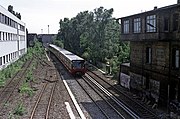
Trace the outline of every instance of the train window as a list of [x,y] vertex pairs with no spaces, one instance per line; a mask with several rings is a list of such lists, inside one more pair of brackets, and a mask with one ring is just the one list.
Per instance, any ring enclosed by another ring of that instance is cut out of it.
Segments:
[[79,68],[83,67],[84,61],[73,61],[73,68]]

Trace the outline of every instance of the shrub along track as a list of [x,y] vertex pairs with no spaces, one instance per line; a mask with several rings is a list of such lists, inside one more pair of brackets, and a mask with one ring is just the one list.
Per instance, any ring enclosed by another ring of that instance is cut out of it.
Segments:
[[[0,101],[1,106],[0,107],[1,108],[0,115],[0,119],[30,119],[31,117],[32,111],[34,114],[33,119],[36,118],[38,119],[48,117],[46,118],[63,119],[68,119],[70,118],[66,108],[65,102],[69,102],[71,106],[73,103],[69,100],[71,100],[63,83],[61,79],[60,81],[60,76],[55,66],[54,62],[50,61],[48,61],[46,56],[44,55],[39,56],[37,55],[38,56],[33,56],[33,64],[30,64],[30,61],[27,61],[24,66],[29,70],[25,71],[25,67],[17,73],[14,77],[17,77],[16,79],[14,78],[13,79],[8,81],[5,87],[0,89],[1,100]],[[42,100],[40,100],[41,104],[37,104],[36,103],[36,102],[41,91],[41,90],[45,84],[47,85],[45,89],[45,93],[43,93]],[[33,111],[34,106],[38,107]],[[8,95],[11,95],[9,99],[7,99]],[[76,108],[72,106],[72,110]],[[14,92],[13,93],[9,92],[10,90]],[[25,87],[22,86],[25,84]],[[23,88],[23,91],[20,89]],[[17,81],[20,80],[22,81]],[[54,90],[54,95],[53,93]]]
[[4,86],[0,93],[0,107],[1,111],[0,116],[3,116],[4,115],[4,111],[3,113],[4,109],[7,113],[7,109],[6,108],[11,102],[14,98],[13,95],[19,92],[17,91],[19,90],[17,90],[24,78],[29,66],[30,66],[33,60],[34,59],[29,59],[31,60],[26,61],[23,66],[21,70],[17,72],[5,86],[5,88]]

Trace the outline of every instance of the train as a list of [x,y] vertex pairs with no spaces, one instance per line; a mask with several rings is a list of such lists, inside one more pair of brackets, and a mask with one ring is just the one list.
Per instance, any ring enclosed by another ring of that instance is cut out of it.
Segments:
[[83,75],[86,73],[85,60],[82,58],[76,55],[71,52],[57,46],[53,44],[49,44],[49,48],[50,52],[52,52],[61,62],[71,74],[75,76],[80,75],[82,76]]

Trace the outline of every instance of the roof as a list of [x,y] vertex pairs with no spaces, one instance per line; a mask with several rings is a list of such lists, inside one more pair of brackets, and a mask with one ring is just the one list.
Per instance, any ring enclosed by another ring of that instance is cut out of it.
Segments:
[[4,14],[5,15],[15,21],[24,26],[25,26],[25,23],[18,18],[14,15],[11,13],[6,9],[2,6],[0,4],[0,13]]
[[163,10],[163,11],[166,10],[167,10],[178,7],[180,6],[180,4],[172,4],[174,5],[164,6],[166,7],[156,8],[156,7],[152,10],[140,13],[132,15],[131,15],[124,17],[119,18],[121,19],[129,17],[136,16],[149,13],[154,12],[159,12]]
[[69,59],[72,61],[77,60],[84,60],[84,59],[76,55],[71,52],[57,46],[52,44],[49,45],[52,47],[63,54]]

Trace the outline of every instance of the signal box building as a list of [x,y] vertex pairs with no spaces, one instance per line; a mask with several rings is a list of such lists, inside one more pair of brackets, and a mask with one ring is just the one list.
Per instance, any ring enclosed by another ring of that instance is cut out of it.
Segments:
[[24,23],[19,19],[15,16],[0,5],[0,70],[4,68],[8,65],[15,61],[25,53],[26,53],[27,47],[26,42],[26,38],[25,23]]
[[[167,103],[173,101],[180,102],[180,3],[160,8],[154,7],[154,9],[150,11],[145,12],[121,18],[121,40],[126,41],[130,41],[130,69],[128,73],[125,73],[130,75],[130,83],[129,81],[130,88],[149,100],[160,105],[160,104],[166,106]],[[123,70],[123,64],[122,67]]]

